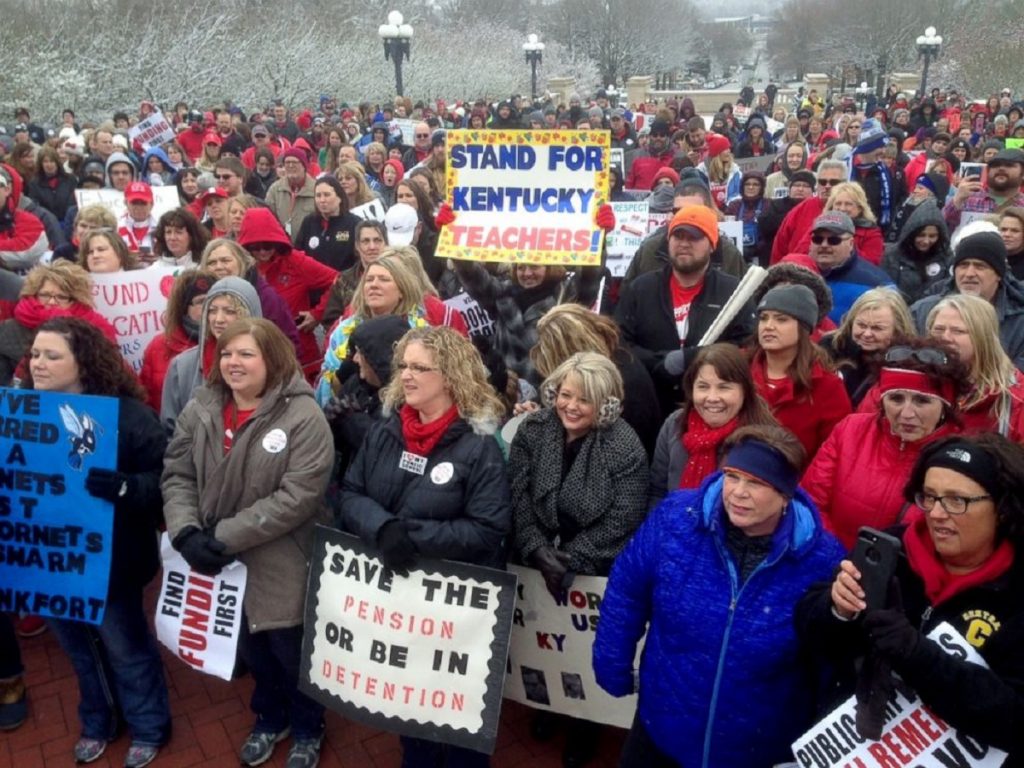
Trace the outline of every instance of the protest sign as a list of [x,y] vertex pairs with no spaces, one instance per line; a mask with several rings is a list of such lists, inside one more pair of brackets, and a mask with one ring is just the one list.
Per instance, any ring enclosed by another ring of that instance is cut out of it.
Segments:
[[758,157],[738,158],[733,160],[742,173],[746,173],[750,171],[756,171],[767,175],[770,168],[777,158],[773,155],[763,155]]
[[307,593],[299,689],[326,706],[369,725],[413,737],[452,744],[487,753],[494,752],[515,591],[514,574],[461,563],[422,560],[404,576],[392,574],[356,537],[318,526]]
[[614,698],[597,685],[591,663],[593,641],[607,579],[603,577],[577,576],[562,600],[556,601],[548,591],[542,575],[536,570],[518,566],[508,566],[520,578],[509,653],[509,674],[505,687],[506,698],[537,708],[625,728],[630,727],[637,705],[636,696]]
[[[904,685],[899,685],[886,706],[886,719],[881,738],[876,741],[869,740],[859,734],[855,726],[856,697],[851,697],[794,743],[791,748],[800,768],[884,768],[913,764],[914,768],[947,768],[954,765],[963,768],[996,768],[1002,765],[1007,756],[1005,752],[983,745],[969,735],[949,725],[927,707],[914,692]],[[981,655],[949,623],[942,623],[928,634],[943,650],[968,662],[987,667]]]
[[1019,149],[1024,150],[1024,138],[1007,138],[1005,141],[1005,149]]
[[95,309],[111,323],[117,335],[117,341],[122,355],[137,373],[141,371],[143,354],[150,341],[164,329],[167,300],[179,267],[170,267],[157,263],[147,268],[116,273],[100,273],[91,275]]
[[610,164],[619,168],[621,172],[621,176],[625,177],[625,151],[621,148],[610,148]]
[[161,113],[154,113],[129,129],[129,138],[131,142],[138,142],[145,151],[153,147],[158,147],[175,139],[175,132],[166,119]]
[[239,561],[230,564],[216,576],[211,577],[196,573],[172,546],[168,533],[164,532],[161,537],[162,584],[156,608],[155,623],[158,640],[179,658],[194,669],[225,680],[232,680],[241,628],[242,605],[247,577],[247,567]]
[[119,403],[117,399],[43,391],[0,389],[0,610],[100,624],[104,616],[110,572],[113,525],[113,504],[90,495],[84,488],[89,469],[116,469]]
[[[79,189],[74,192],[79,211],[87,205],[99,204],[111,211],[116,218],[120,219],[127,211],[123,192],[111,189]],[[153,186],[152,190],[154,198],[152,214],[157,220],[166,212],[178,208],[180,204],[177,187],[173,186]]]
[[617,202],[611,204],[616,216],[616,229],[606,235],[607,266],[613,277],[621,277],[625,275],[634,255],[648,233],[649,221],[648,202]]
[[436,255],[442,258],[579,266],[598,266],[604,234],[594,221],[598,206],[608,199],[610,133],[605,130],[590,131],[518,130],[460,130],[448,132],[447,200],[457,219],[441,229]]
[[370,220],[383,222],[386,211],[384,206],[380,199],[374,199],[374,200],[351,209],[350,213],[364,220]]
[[718,222],[718,229],[720,238],[727,238],[733,241],[737,248],[742,252],[743,248],[743,222],[735,220],[727,220]]
[[461,313],[468,327],[470,336],[493,336],[493,320],[487,312],[467,293],[461,293],[445,301],[446,305]]
[[751,107],[740,105],[735,105],[732,109],[733,116],[738,124],[743,125],[746,123],[751,114]]
[[400,131],[402,144],[410,147],[414,145],[415,127],[418,121],[406,118],[397,118],[392,121],[392,127]]

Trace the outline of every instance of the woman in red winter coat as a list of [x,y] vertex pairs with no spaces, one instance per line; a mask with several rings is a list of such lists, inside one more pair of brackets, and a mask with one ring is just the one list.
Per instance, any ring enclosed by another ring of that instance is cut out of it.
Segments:
[[904,509],[903,489],[921,449],[935,440],[960,431],[955,405],[957,396],[966,379],[966,367],[937,340],[924,339],[895,346],[887,351],[879,377],[880,400],[873,413],[856,413],[843,420],[821,447],[800,484],[815,501],[826,525],[848,549],[853,547],[860,526],[884,528],[897,523]]
[[[255,259],[259,274],[285,300],[294,316],[300,334],[299,359],[307,378],[313,379],[319,371],[322,354],[317,344],[313,331],[322,318],[330,290],[339,273],[293,247],[290,239],[273,213],[266,208],[252,208],[245,213],[237,242],[249,251]],[[314,292],[318,301],[314,305]]]
[[764,295],[757,307],[758,322],[751,371],[757,391],[767,402],[778,422],[793,433],[803,445],[809,457],[813,457],[836,424],[851,412],[851,405],[841,378],[833,372],[825,352],[811,341],[810,335],[817,322],[819,309],[813,293],[806,285],[788,284],[774,287]]
[[[874,214],[860,185],[852,182],[844,182],[834,187],[824,207],[824,212],[835,210],[848,214],[855,225],[854,242],[856,252],[860,257],[877,266],[881,263],[885,244]],[[801,253],[808,253],[810,248],[810,237],[812,233],[810,228],[804,232],[795,250]]]
[[155,411],[160,412],[164,381],[172,358],[197,344],[204,302],[208,291],[217,280],[216,276],[193,269],[181,272],[176,278],[169,296],[165,316],[164,333],[153,338],[144,351],[142,367],[139,378],[146,392],[146,401]]

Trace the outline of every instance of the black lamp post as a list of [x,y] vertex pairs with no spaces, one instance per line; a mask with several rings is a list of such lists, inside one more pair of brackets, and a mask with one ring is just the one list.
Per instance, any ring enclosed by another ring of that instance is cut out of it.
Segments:
[[396,86],[396,92],[398,96],[403,96],[402,69],[402,61],[410,59],[410,41],[413,35],[413,29],[410,25],[405,23],[401,13],[397,11],[391,11],[388,16],[388,23],[380,25],[378,33],[383,42],[386,61],[390,59],[394,62]]
[[536,100],[537,94],[537,67],[542,61],[542,57],[545,44],[539,41],[537,35],[530,33],[526,42],[522,44],[526,61],[531,65],[531,100]]
[[925,30],[925,34],[917,37],[916,42],[916,46],[919,54],[919,58],[923,57],[924,61],[920,88],[921,98],[925,98],[928,73],[931,60],[939,58],[941,46],[943,41],[942,36],[936,34],[936,27],[930,26]]

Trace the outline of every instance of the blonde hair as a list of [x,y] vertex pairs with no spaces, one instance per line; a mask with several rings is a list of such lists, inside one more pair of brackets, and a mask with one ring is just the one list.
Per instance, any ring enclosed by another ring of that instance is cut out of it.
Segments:
[[[930,334],[938,312],[948,308],[955,309],[959,314],[970,337],[974,352],[970,365],[970,382],[974,386],[960,406],[964,410],[972,408],[993,394],[1006,393],[1016,383],[1016,368],[1001,345],[998,320],[993,304],[979,297],[965,294],[952,294],[940,300],[930,311],[926,320],[926,329]],[[997,398],[997,418],[1009,418],[1009,403],[1006,398]]]
[[105,228],[116,230],[117,226],[117,220],[113,213],[102,204],[91,204],[80,209],[77,214],[74,221],[74,227],[81,223],[87,224],[94,228]]
[[887,287],[880,287],[868,290],[857,298],[843,317],[838,329],[834,332],[833,336],[837,349],[852,340],[852,328],[856,317],[863,312],[887,308],[891,311],[893,318],[893,332],[894,338],[904,337],[909,338],[916,336],[916,329],[907,305],[897,290]]
[[592,352],[578,352],[560,364],[544,381],[541,388],[542,397],[546,406],[553,407],[556,399],[558,390],[565,381],[571,377],[577,381],[584,397],[595,407],[597,421],[596,425],[600,427],[609,426],[620,415],[624,389],[622,378],[618,369],[606,356]]
[[29,271],[21,288],[19,296],[24,297],[36,296],[46,281],[51,281],[62,291],[71,297],[73,302],[93,308],[92,282],[89,273],[79,265],[68,261],[61,260],[49,265],[38,265]]
[[395,282],[401,297],[398,305],[391,314],[402,316],[408,315],[422,305],[423,296],[419,289],[419,279],[397,255],[387,256],[383,255],[366,268],[355,289],[352,301],[353,315],[365,318],[372,317],[371,313],[366,304],[364,293],[364,284],[371,268],[380,267],[386,270]]
[[355,179],[357,183],[357,190],[351,207],[355,207],[372,201],[377,198],[370,189],[366,180],[364,167],[357,162],[350,161],[339,164],[336,172],[336,176],[340,182],[342,178],[347,176]]
[[877,224],[877,220],[867,200],[866,195],[861,185],[853,182],[843,182],[833,187],[824,208],[825,211],[830,211],[834,209],[834,202],[838,194],[845,194],[852,198],[855,203],[861,210],[860,217],[869,221],[873,224]]
[[537,342],[529,352],[530,359],[541,376],[546,378],[562,363],[574,354],[580,352],[594,352],[611,359],[619,348],[619,330],[615,323],[607,317],[595,313],[579,304],[569,303],[552,307],[537,323]]
[[396,346],[393,359],[391,380],[381,392],[381,399],[387,408],[395,410],[405,402],[404,390],[399,372],[399,364],[403,363],[405,351],[410,343],[418,343],[431,353],[433,360],[444,380],[445,387],[463,418],[493,422],[496,426],[506,412],[504,407],[488,380],[488,373],[478,351],[470,341],[448,327],[425,327],[412,329],[402,337]]
[[418,290],[421,296],[430,295],[440,297],[426,272],[416,246],[410,246],[397,246],[387,247],[381,252],[380,257],[393,257],[402,263],[415,277],[419,284]]
[[226,248],[236,260],[239,266],[239,276],[244,276],[247,271],[254,263],[250,254],[241,246],[236,242],[227,238],[217,238],[210,241],[204,249],[200,258],[199,269],[207,272],[209,268],[208,263],[211,253],[221,247]]
[[[709,159],[706,163],[706,170],[709,181],[713,183],[724,183],[728,181],[731,170],[734,164],[732,158],[727,165],[722,158],[725,152]],[[729,152],[731,157],[731,150],[724,150]]]

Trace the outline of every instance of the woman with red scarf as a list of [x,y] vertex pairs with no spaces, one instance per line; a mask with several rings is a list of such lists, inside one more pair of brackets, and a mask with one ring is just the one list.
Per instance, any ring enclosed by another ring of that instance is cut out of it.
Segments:
[[88,273],[78,265],[62,261],[48,266],[42,265],[35,267],[26,277],[13,311],[13,317],[0,323],[0,386],[13,386],[15,378],[24,379],[24,360],[36,330],[41,324],[55,317],[77,317],[100,329],[109,340],[116,343],[116,333],[108,321],[93,309],[92,284]]
[[[956,731],[959,743],[973,743],[1008,752],[1004,765],[1020,765],[1024,752],[1024,732],[1019,726],[1019,713],[1024,707],[1024,654],[1020,653],[1024,623],[1024,570],[1015,553],[1024,543],[1024,448],[996,434],[938,440],[921,452],[903,492],[910,509],[903,526],[890,532],[900,537],[906,557],[898,558],[894,586],[885,605],[866,605],[859,570],[848,559],[842,562],[834,581],[816,587],[797,605],[796,624],[802,639],[834,663],[858,698],[857,727],[862,736],[877,740],[895,673],[917,694],[927,711]],[[982,661],[949,650],[949,637],[941,645],[929,636],[941,624],[960,636],[959,647],[972,649]],[[856,683],[854,664],[863,659]]]
[[[412,329],[396,345],[392,379],[381,392],[381,400],[392,415],[373,426],[346,474],[337,506],[339,527],[358,536],[401,579],[419,558],[446,559],[503,568],[505,564],[504,542],[510,526],[510,494],[502,453],[495,436],[504,408],[490,385],[478,352],[470,341],[447,327]],[[489,756],[465,748],[403,736],[403,766],[489,766]]]
[[[725,439],[739,427],[751,425],[778,425],[766,403],[756,391],[747,360],[735,345],[720,343],[702,348],[683,374],[684,405],[667,418],[659,433],[651,466],[651,476],[648,488],[648,507],[653,509],[669,491],[697,488],[705,478],[718,470],[718,452]],[[675,355],[669,355],[665,362],[666,369],[677,374]]]

